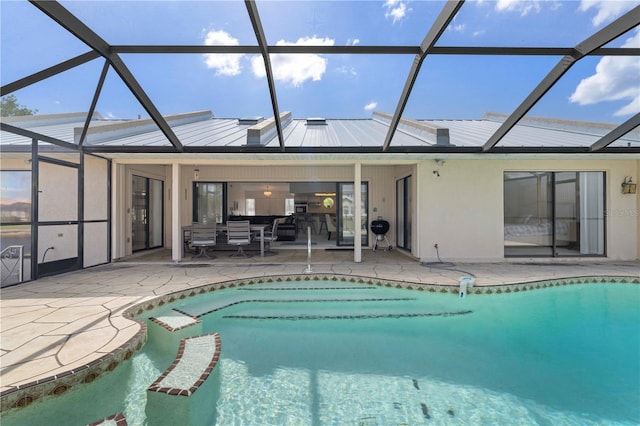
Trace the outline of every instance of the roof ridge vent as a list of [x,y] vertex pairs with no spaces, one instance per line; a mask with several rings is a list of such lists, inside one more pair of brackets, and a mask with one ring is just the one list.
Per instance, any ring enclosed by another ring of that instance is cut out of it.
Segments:
[[[139,119],[116,121],[95,122],[89,127],[86,137],[85,144],[90,145],[122,138],[139,135],[158,130],[158,125],[150,118],[143,118]],[[186,113],[176,114],[163,117],[169,126],[174,127],[207,120],[213,118],[213,112],[209,110]],[[74,130],[74,139],[75,143],[79,143],[83,128],[77,126]]]
[[238,119],[238,124],[241,125],[255,125],[263,121],[265,117],[261,116],[254,116],[252,117],[243,117]]
[[[248,128],[247,129],[247,145],[252,146],[265,146],[272,139],[276,136],[277,132],[275,117],[270,118],[262,121]],[[292,113],[287,111],[280,114],[280,120],[282,128],[286,127],[292,120]]]
[[[398,123],[397,130],[418,138],[428,143],[440,146],[450,146],[449,128],[437,126],[426,122],[403,118],[401,118]],[[386,125],[390,125],[393,115],[379,111],[373,111],[373,119]]]
[[306,124],[309,125],[327,125],[326,118],[322,117],[308,117],[306,120]]

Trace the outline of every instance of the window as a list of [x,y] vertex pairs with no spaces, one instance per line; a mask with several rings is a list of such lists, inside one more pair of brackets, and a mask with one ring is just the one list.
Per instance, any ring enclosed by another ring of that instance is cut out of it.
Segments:
[[541,256],[604,255],[605,215],[604,194],[605,172],[504,172],[504,234],[505,256]]
[[256,214],[256,200],[251,198],[245,200],[245,215],[250,216],[255,216]]
[[226,220],[226,184],[215,182],[194,182],[193,213],[193,221],[205,223],[224,223]]
[[295,199],[293,198],[286,198],[285,201],[285,215],[287,216],[295,213]]

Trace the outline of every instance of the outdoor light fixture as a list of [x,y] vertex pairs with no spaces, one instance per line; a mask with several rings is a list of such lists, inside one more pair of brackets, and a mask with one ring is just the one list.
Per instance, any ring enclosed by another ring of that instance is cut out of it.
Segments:
[[194,181],[198,181],[199,179],[199,169],[197,165],[194,170]]
[[273,194],[272,193],[269,189],[269,187],[267,184],[267,190],[263,192],[263,193],[265,197],[269,197]]
[[623,194],[635,194],[636,192],[637,184],[632,182],[632,178],[630,176],[626,176],[621,185]]

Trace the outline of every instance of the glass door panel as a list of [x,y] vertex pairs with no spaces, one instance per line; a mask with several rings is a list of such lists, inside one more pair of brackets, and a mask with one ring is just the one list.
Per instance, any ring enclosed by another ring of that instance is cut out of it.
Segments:
[[133,176],[132,181],[132,250],[135,251],[143,250],[147,248],[148,201],[147,180],[146,178],[138,176]]
[[149,248],[161,247],[163,244],[163,213],[164,209],[163,196],[163,192],[164,182],[160,181],[161,180],[150,179],[149,186]]
[[358,222],[355,218],[355,203],[354,183],[338,183],[338,191],[337,195],[338,203],[338,211],[337,218],[338,232],[337,245],[352,246],[354,245],[355,226],[360,226],[362,231],[361,245],[367,246],[368,242],[368,182],[362,182],[361,187],[361,217]]
[[411,239],[412,227],[411,212],[413,211],[412,207],[411,186],[411,175],[402,179],[397,180],[396,185],[396,245],[401,248],[411,250]]
[[504,177],[504,235],[505,255],[531,255],[548,256],[553,255],[553,208],[552,195],[553,187],[552,183],[553,179],[552,173],[542,172],[505,172]]
[[136,251],[159,247],[163,246],[163,182],[158,180],[137,176],[132,176],[132,205],[133,209],[132,220],[132,250]]
[[555,176],[555,239],[556,255],[560,256],[581,255],[604,255],[604,172],[557,172]]
[[554,208],[554,214],[555,254],[558,255],[574,254],[579,251],[580,242],[577,230],[578,226],[579,208],[578,198],[579,196],[577,177],[578,173],[574,172],[562,172],[555,173],[554,186],[555,193]]

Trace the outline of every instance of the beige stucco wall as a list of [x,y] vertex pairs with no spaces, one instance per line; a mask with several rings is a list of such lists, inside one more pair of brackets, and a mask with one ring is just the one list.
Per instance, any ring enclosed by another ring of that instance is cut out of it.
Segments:
[[418,201],[419,219],[415,255],[424,261],[437,261],[434,245],[438,244],[441,260],[490,262],[504,261],[503,236],[503,172],[509,171],[606,171],[606,203],[608,215],[606,222],[606,236],[607,258],[618,260],[638,260],[639,247],[638,195],[622,195],[620,185],[624,177],[630,175],[637,176],[639,171],[638,160],[517,160],[513,159],[467,160],[449,159],[440,167],[432,159],[418,163]]

